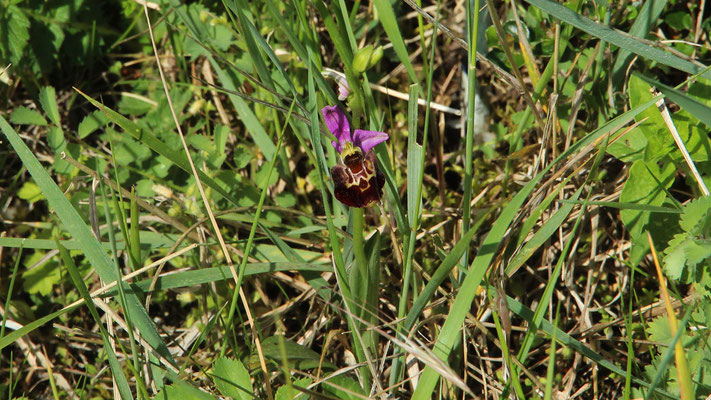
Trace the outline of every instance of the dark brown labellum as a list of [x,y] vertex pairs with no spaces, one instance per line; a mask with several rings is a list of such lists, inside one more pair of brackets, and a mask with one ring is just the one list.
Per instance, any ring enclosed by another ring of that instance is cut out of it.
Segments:
[[332,176],[334,183],[334,194],[337,199],[344,204],[351,207],[367,207],[380,200],[382,196],[382,190],[385,181],[384,176],[377,168],[376,156],[373,151],[369,151],[364,158],[360,151],[357,151],[344,157],[344,165],[339,164],[334,166],[331,171]]

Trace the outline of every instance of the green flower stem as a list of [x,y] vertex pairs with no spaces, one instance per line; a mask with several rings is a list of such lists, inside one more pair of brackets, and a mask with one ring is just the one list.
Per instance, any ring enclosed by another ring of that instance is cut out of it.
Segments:
[[[375,348],[373,331],[368,329],[366,323],[372,323],[372,315],[369,311],[371,306],[367,302],[369,292],[372,286],[371,278],[368,269],[368,259],[365,254],[364,243],[364,208],[357,208],[353,207],[351,213],[353,231],[352,232],[352,250],[354,255],[355,267],[349,274],[349,283],[351,291],[351,296],[349,300],[350,310],[354,316],[352,329],[357,329],[360,334],[353,334],[353,343],[356,356],[359,362],[367,364],[366,350],[372,355]],[[365,383],[364,387],[369,387],[371,382],[371,374],[368,366],[364,366],[361,371]]]
[[[368,276],[368,264],[364,249],[364,240],[363,236],[364,230],[364,208],[356,208],[352,208],[353,228],[352,237],[353,235],[352,245],[357,269],[361,279],[359,287],[369,287]],[[360,289],[358,295],[364,295],[366,291]],[[361,312],[357,312],[358,316],[362,314]]]

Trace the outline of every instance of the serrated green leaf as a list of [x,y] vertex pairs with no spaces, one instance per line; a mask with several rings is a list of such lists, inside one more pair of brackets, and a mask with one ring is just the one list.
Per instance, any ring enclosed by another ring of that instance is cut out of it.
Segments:
[[96,110],[91,113],[84,118],[80,123],[78,127],[78,134],[79,138],[84,139],[100,127],[104,126],[106,121],[105,115],[101,111]]
[[[711,243],[707,241],[691,240],[685,250],[687,261],[687,267],[694,267],[705,260],[711,257]],[[696,278],[693,275],[692,278]]]
[[2,41],[3,45],[7,44],[9,52],[9,58],[12,63],[16,65],[21,65],[21,61],[26,47],[29,41],[29,33],[30,21],[22,10],[18,7],[14,5],[10,5],[5,11],[3,20],[0,20],[0,28],[2,33],[6,34],[7,42]]
[[701,197],[691,201],[684,206],[683,213],[680,219],[679,223],[684,231],[692,235],[697,235],[702,233],[702,229],[706,224],[711,216],[711,197]]
[[649,337],[651,341],[667,344],[673,338],[673,334],[669,327],[669,320],[667,316],[661,316],[652,320],[648,325],[646,330]]
[[38,111],[30,109],[24,106],[20,106],[13,111],[10,117],[10,121],[15,124],[28,125],[38,125],[42,126],[47,125],[47,121]]
[[251,400],[253,397],[253,389],[250,374],[240,360],[230,359],[222,357],[215,362],[213,373],[213,379],[221,394],[237,400]]
[[67,143],[65,139],[63,131],[59,127],[55,126],[50,126],[47,135],[47,141],[50,148],[55,155],[56,155],[65,150]]
[[314,382],[309,378],[303,378],[293,382],[291,386],[286,385],[279,388],[276,392],[275,396],[275,400],[305,400],[309,398],[309,396],[301,391],[294,387],[306,388]]
[[241,169],[247,166],[254,156],[247,148],[242,145],[239,145],[234,149],[233,160],[237,169]]
[[675,280],[679,280],[684,273],[686,264],[686,247],[691,240],[689,239],[687,234],[676,234],[673,239],[669,241],[669,245],[665,250],[664,267],[665,274],[671,279]]
[[60,126],[60,117],[57,103],[56,98],[56,92],[54,88],[50,86],[45,86],[40,90],[39,97],[40,104],[41,104],[44,111],[55,126]]

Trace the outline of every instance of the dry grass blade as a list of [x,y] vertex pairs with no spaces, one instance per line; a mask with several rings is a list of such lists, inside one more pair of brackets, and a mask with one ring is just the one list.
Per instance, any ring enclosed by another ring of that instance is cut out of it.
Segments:
[[[680,339],[675,345],[675,360],[680,384],[681,400],[692,400],[695,396],[684,348]],[[654,262],[655,267],[660,286],[660,293],[665,305],[671,332],[677,332],[678,328],[678,323],[667,288],[666,280],[662,272],[652,238],[648,231],[647,235]]]

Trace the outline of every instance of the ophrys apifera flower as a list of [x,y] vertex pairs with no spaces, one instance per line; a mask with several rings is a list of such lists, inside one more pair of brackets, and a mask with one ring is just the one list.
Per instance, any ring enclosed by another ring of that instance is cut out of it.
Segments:
[[376,131],[369,131],[357,129],[351,132],[350,125],[346,116],[337,106],[327,106],[321,110],[328,129],[336,137],[337,141],[332,141],[332,145],[341,155],[342,164],[337,164],[330,170],[334,183],[334,194],[337,199],[346,205],[352,207],[367,207],[380,200],[385,179],[383,174],[378,170],[375,153],[371,149],[390,138],[387,133]]

